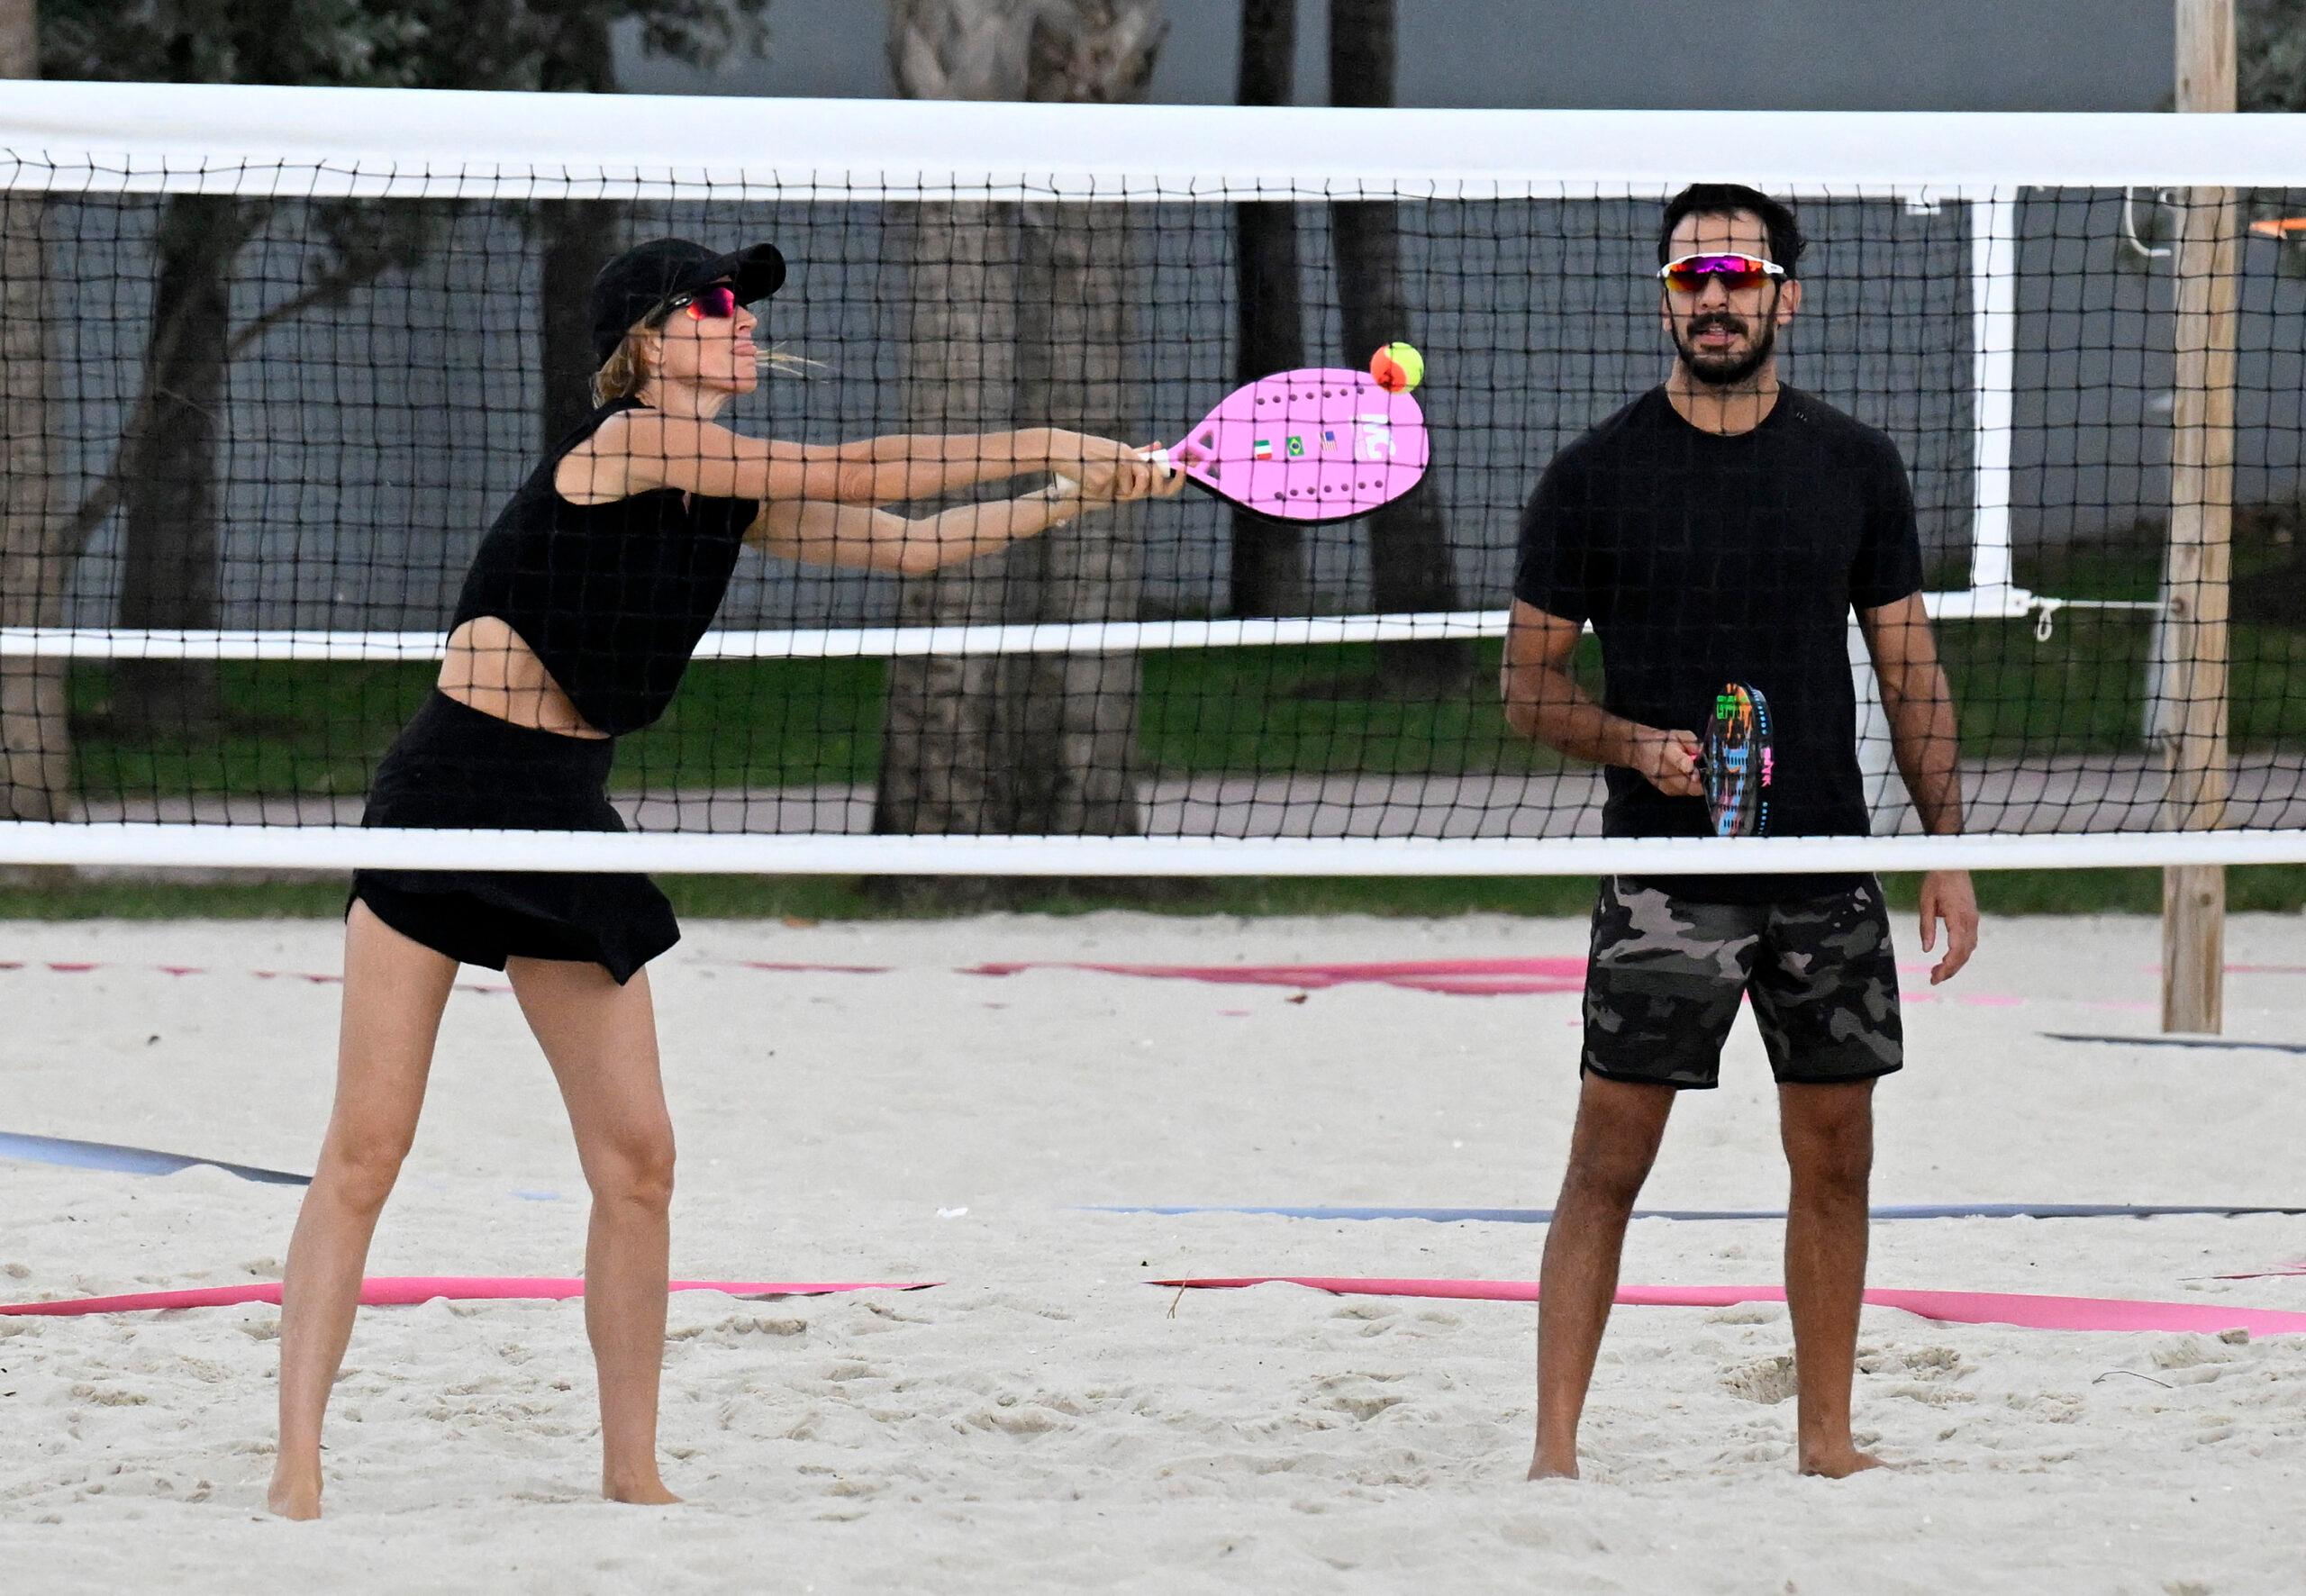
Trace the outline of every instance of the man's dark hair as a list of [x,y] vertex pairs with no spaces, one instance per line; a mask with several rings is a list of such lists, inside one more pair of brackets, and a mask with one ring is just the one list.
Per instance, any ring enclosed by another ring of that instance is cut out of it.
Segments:
[[1701,183],[1688,186],[1666,204],[1657,240],[1657,263],[1663,267],[1671,258],[1672,237],[1680,222],[1689,215],[1728,216],[1742,213],[1758,217],[1766,231],[1771,259],[1793,277],[1806,244],[1793,211],[1786,204],[1742,184]]

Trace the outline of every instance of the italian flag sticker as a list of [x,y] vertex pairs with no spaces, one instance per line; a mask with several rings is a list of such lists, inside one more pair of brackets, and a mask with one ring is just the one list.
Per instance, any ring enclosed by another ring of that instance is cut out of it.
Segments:
[[1271,460],[1274,457],[1274,447],[1271,440],[1260,438],[1254,440],[1253,449],[1253,460]]

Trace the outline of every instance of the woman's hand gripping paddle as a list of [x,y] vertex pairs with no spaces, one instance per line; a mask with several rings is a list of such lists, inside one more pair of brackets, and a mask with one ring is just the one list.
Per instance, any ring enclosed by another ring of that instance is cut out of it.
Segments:
[[1302,368],[1272,375],[1234,390],[1183,439],[1148,458],[1177,467],[1203,488],[1259,515],[1296,523],[1335,522],[1367,513],[1414,488],[1426,470],[1430,452],[1422,411],[1403,383],[1390,390],[1372,373],[1338,368]]
[[1763,693],[1747,685],[1731,682],[1719,693],[1701,743],[1702,781],[1714,834],[1723,837],[1766,834],[1767,829],[1769,788],[1773,777],[1770,712]]

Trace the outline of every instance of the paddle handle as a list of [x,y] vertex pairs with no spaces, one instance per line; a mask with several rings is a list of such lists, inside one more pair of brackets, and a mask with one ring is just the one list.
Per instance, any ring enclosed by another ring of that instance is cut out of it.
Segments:
[[[1052,472],[1053,483],[1043,493],[1052,499],[1073,497],[1080,493],[1080,485],[1077,480],[1060,472]],[[1168,469],[1176,469],[1170,448],[1164,446],[1139,452],[1137,457],[1140,461]]]

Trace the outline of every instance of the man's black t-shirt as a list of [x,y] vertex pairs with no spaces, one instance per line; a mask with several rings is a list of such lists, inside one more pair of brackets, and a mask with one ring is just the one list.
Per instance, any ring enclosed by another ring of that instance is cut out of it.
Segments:
[[[1893,603],[1920,590],[1922,571],[1911,490],[1896,446],[1884,434],[1787,385],[1757,429],[1729,437],[1704,432],[1682,419],[1661,387],[1648,392],[1562,450],[1546,471],[1523,517],[1516,597],[1561,619],[1592,621],[1602,645],[1606,710],[1650,727],[1702,733],[1718,692],[1732,680],[1759,688],[1771,709],[1773,760],[1768,835],[1864,834],[1869,829],[1857,755],[1855,695],[1848,648],[1848,611]],[[1702,798],[1666,796],[1632,769],[1608,767],[1605,835],[1683,838],[1711,833]],[[1654,877],[1652,884],[1701,902],[1757,902],[1847,890],[1856,875]]]

